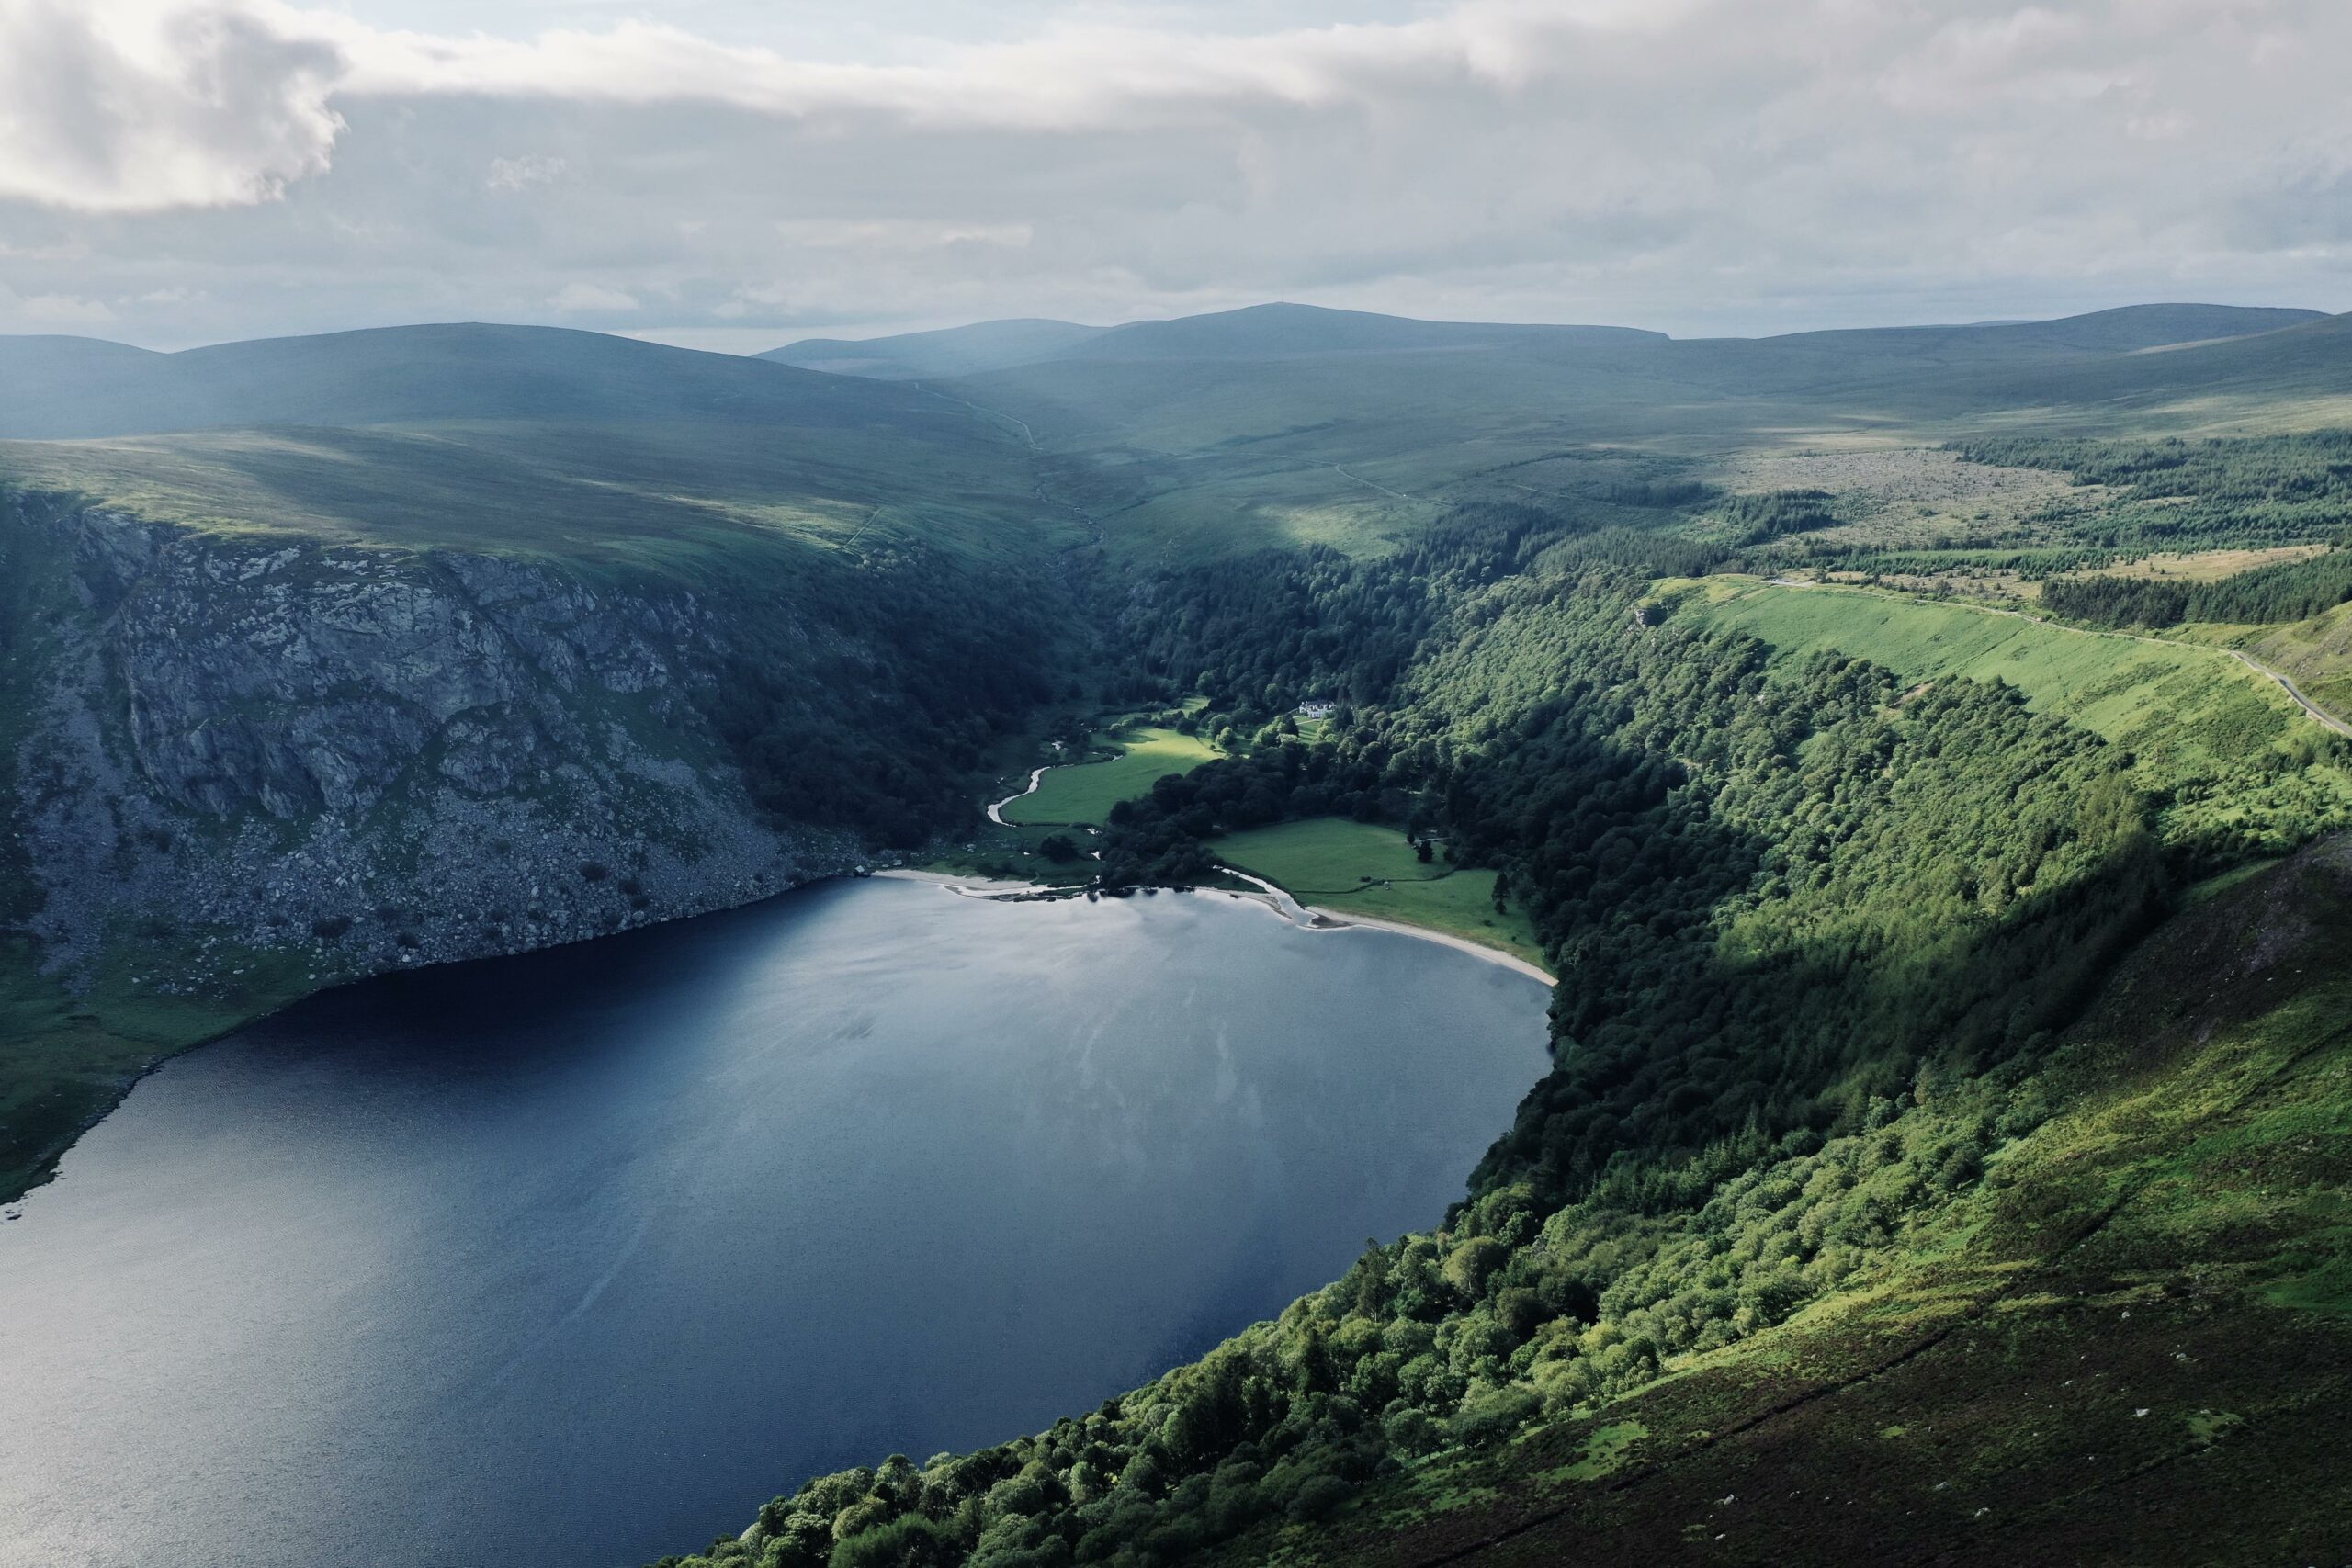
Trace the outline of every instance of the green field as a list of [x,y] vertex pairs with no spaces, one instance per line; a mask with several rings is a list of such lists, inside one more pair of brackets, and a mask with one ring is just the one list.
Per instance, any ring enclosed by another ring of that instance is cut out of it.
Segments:
[[1515,908],[1498,913],[1493,904],[1494,871],[1454,868],[1441,859],[1424,863],[1396,829],[1336,818],[1320,818],[1242,831],[1216,840],[1214,847],[1226,863],[1273,882],[1308,906],[1421,927],[1479,942],[1544,967],[1549,962],[1528,920]]
[[156,996],[153,982],[173,968],[167,958],[149,951],[150,976],[136,976],[120,961],[108,964],[85,995],[76,995],[38,969],[36,953],[22,938],[0,939],[0,1040],[10,1043],[0,1055],[0,1201],[7,1201],[47,1175],[51,1165],[85,1127],[113,1108],[132,1080],[164,1058],[281,1008],[311,988],[292,959],[243,952],[238,974],[203,998]]
[[1119,749],[1123,754],[1114,760],[1051,768],[1046,773],[1037,791],[1003,808],[1006,820],[1016,825],[1102,824],[1115,803],[1145,794],[1159,777],[1187,772],[1220,754],[1207,741],[1169,728],[1147,728],[1099,736],[1096,744]]
[[2275,684],[2217,649],[2088,632],[1969,605],[1940,604],[1872,590],[1831,586],[1789,587],[1734,577],[1709,579],[1691,610],[1712,625],[1744,629],[1784,650],[1836,649],[1884,665],[1908,681],[1952,677],[2004,682],[2022,691],[2036,709],[2064,716],[2173,770],[2202,769],[2245,761],[2299,732],[2320,730]]
[[1072,519],[1037,507],[1018,454],[978,442],[938,442],[910,461],[906,437],[884,431],[752,428],[736,424],[640,423],[578,427],[505,422],[429,427],[208,432],[89,441],[0,443],[0,475],[28,489],[74,492],[143,517],[243,536],[285,535],[402,549],[460,549],[659,571],[729,566],[744,551],[801,547],[833,555],[868,556],[913,546],[970,559],[1012,562],[1085,538]]

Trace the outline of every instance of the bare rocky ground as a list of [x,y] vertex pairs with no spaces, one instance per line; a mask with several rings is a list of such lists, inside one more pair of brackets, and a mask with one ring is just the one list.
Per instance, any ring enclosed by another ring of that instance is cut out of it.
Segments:
[[2054,509],[2075,510],[2095,505],[2106,493],[2096,487],[2081,487],[2050,470],[1975,464],[1940,447],[1906,446],[1746,456],[1727,459],[1706,474],[1710,481],[1736,493],[1801,488],[1822,491],[1835,497],[1845,525],[1815,536],[1826,540],[1894,547],[1951,546],[1958,542],[2022,542],[2032,536],[2034,520]]
[[859,846],[837,834],[777,830],[757,815],[694,702],[724,649],[721,632],[686,593],[648,598],[584,586],[547,569],[490,558],[243,543],[101,513],[32,507],[8,522],[40,535],[57,581],[45,624],[44,675],[18,742],[24,851],[45,897],[30,923],[52,971],[79,983],[108,950],[150,953],[154,973],[133,979],[167,994],[198,994],[250,950],[300,953],[319,984],[410,964],[513,952],[740,903],[856,865]]

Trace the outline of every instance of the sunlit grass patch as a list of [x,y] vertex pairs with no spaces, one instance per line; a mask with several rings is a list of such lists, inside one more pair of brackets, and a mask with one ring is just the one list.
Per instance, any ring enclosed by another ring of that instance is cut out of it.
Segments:
[[1548,961],[1532,925],[1517,908],[1495,908],[1495,872],[1478,868],[1455,868],[1434,851],[1426,862],[1396,829],[1336,818],[1318,818],[1246,830],[1216,840],[1213,850],[1227,863],[1274,882],[1306,904],[1328,908],[1338,913],[1394,921],[1458,936],[1542,965]]
[[1098,738],[1098,744],[1117,748],[1122,754],[1114,760],[1049,768],[1036,791],[1004,807],[1006,821],[1017,824],[1102,824],[1116,803],[1144,795],[1159,777],[1184,773],[1219,755],[1214,746],[1201,738],[1161,728],[1148,728]]

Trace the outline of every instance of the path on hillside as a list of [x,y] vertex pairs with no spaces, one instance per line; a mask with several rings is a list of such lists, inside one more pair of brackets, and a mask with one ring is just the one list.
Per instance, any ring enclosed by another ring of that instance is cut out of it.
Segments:
[[1329,465],[1332,470],[1352,482],[1364,486],[1389,497],[1421,503],[1423,499],[1387,487],[1351,472],[1340,465],[1334,463]]
[[[2015,618],[2041,627],[2081,636],[2128,640],[2170,649],[2199,649],[2227,655],[2253,671],[2276,682],[2310,717],[2332,732],[2352,739],[2352,724],[2323,708],[2308,697],[2289,675],[2234,648],[2109,629],[2075,626],[2013,609],[1962,601],[1945,601],[1953,607]],[[1834,590],[1920,602],[1918,596],[1889,592],[1848,583],[1812,583],[1794,579],[1776,578],[1768,580],[1766,585],[1797,589],[1828,587]]]
[[969,400],[941,392],[921,380],[909,383],[927,395],[957,404],[989,418],[1004,421],[1017,426],[1028,448],[1034,452],[1042,448],[1029,423],[1001,411],[989,408]]
[[2278,683],[2301,708],[2326,729],[2352,739],[2352,725],[2325,710],[2308,698],[2291,678],[2239,649],[2214,644],[2194,643],[2123,631],[2075,626],[1996,606],[1975,606],[1989,613],[2012,616],[2039,626],[2086,636],[2112,637],[2169,648],[2203,648],[2228,655],[2250,670]]
[[2239,649],[2226,648],[2226,652],[2252,670],[2277,682],[2291,698],[2322,726],[2342,736],[2352,739],[2352,725],[2324,709],[2307,697],[2288,675],[2259,661]]

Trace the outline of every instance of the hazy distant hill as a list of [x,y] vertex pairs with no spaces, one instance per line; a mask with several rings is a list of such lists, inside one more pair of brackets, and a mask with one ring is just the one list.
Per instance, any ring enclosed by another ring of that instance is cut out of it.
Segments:
[[[80,337],[0,337],[0,437],[36,442],[1,454],[0,466],[28,482],[74,489],[162,517],[564,553],[634,538],[700,539],[749,527],[871,544],[887,536],[992,552],[1027,534],[1108,517],[1114,550],[1198,558],[1310,536],[1353,549],[1404,538],[1459,500],[1545,496],[1565,472],[1535,468],[1567,454],[1666,442],[1690,452],[1857,434],[1930,442],[2030,416],[2057,430],[2278,416],[2279,409],[2352,396],[2352,320],[2306,311],[2167,303],[2057,320],[1687,340],[1624,328],[1429,321],[1280,304],[1103,329],[1050,321],[1004,321],[856,344],[801,344],[763,358],[705,354],[582,331],[492,325],[419,326],[232,344],[167,355]],[[1042,510],[1017,419],[1060,467]],[[778,361],[823,354],[840,375]]]
[[885,378],[971,375],[1042,364],[1172,360],[1241,360],[1532,345],[1664,344],[1665,333],[1622,327],[1434,321],[1279,302],[1177,319],[1132,322],[1106,329],[1053,321],[1015,320],[859,341],[810,339],[760,356],[807,368]]
[[1316,355],[1407,353],[1415,351],[1605,344],[1619,346],[1668,342],[1662,333],[1623,327],[1435,321],[1292,304],[1272,304],[1166,321],[1136,322],[1105,332],[1055,357],[1069,362],[1177,359],[1261,359]]
[[765,353],[756,357],[813,370],[884,379],[956,376],[1037,361],[1070,350],[1102,333],[1105,329],[1051,320],[1012,319],[865,340],[807,339]]
[[[1544,355],[1601,349],[1665,351],[1673,341],[1662,333],[1627,327],[1429,321],[1283,303],[1104,329],[1050,320],[1012,320],[857,341],[808,338],[759,356],[804,368],[884,379],[959,377],[1037,367],[1149,361],[1240,361],[1443,351]],[[1843,359],[1909,355],[1999,360],[2072,353],[2111,353],[2256,334],[2325,319],[2320,311],[2286,309],[2163,304],[2128,307],[2052,321],[1851,330],[1713,342],[1739,345],[1755,361],[1826,352]]]
[[2179,304],[2152,304],[2119,308],[2054,320],[1934,326],[1846,330],[1795,334],[1762,341],[1788,346],[1811,344],[1911,349],[1945,355],[1962,348],[1996,357],[2046,350],[2117,353],[2252,335],[2327,320],[2325,312],[2298,309]]
[[1091,468],[1096,513],[1111,517],[1114,549],[1186,559],[1309,538],[1351,549],[1385,547],[1464,499],[1543,498],[1559,471],[1527,467],[1606,449],[1659,447],[1687,454],[1862,438],[1936,445],[1973,428],[2013,429],[2020,417],[2075,433],[2312,418],[2311,407],[2352,396],[2352,321],[2308,311],[2157,304],[2044,321],[1824,332],[1760,338],[1677,339],[1627,331],[1418,322],[1282,306],[1116,329],[1057,357],[961,378],[943,389],[1022,422],[1046,448]]
[[241,532],[262,529],[415,547],[487,549],[562,558],[724,562],[744,543],[882,544],[903,538],[962,553],[1018,555],[1073,525],[1037,504],[1023,445],[960,403],[915,389],[585,332],[522,326],[434,325],[238,343],[165,355],[78,337],[0,337],[0,481],[79,494],[150,518]]
[[695,352],[594,333],[530,326],[453,324],[402,327],[235,343],[161,355],[96,340],[66,337],[0,337],[0,436],[42,439],[115,436],[164,432],[288,424],[335,426],[498,420],[577,423],[673,420],[777,423],[820,426],[892,423],[919,405],[912,395],[741,356]]

